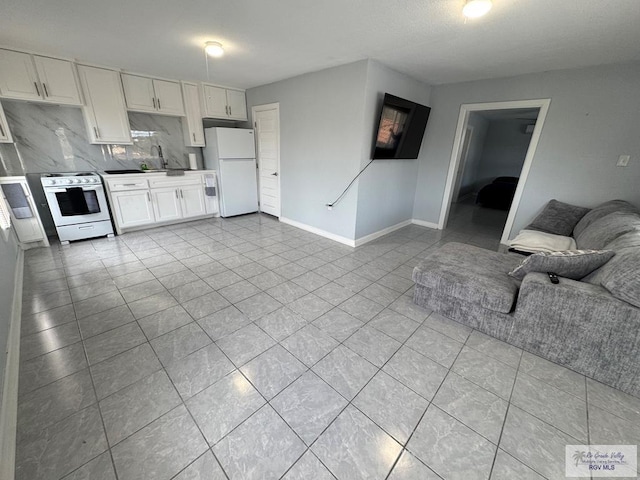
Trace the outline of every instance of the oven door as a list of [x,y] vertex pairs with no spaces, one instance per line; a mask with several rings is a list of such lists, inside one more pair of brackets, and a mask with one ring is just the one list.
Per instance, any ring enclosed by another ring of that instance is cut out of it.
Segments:
[[72,225],[74,224],[109,220],[110,216],[102,185],[94,185],[90,186],[83,186],[62,188],[45,188],[45,193],[54,222],[56,226]]

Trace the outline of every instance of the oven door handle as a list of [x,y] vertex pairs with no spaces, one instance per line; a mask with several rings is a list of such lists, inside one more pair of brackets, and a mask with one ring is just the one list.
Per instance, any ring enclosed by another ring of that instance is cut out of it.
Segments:
[[[104,188],[101,186],[85,186],[73,187],[71,186],[67,188],[80,188],[84,191],[94,191],[101,190]],[[59,189],[55,188],[57,189],[47,189],[45,192],[64,193],[66,193],[67,189]]]

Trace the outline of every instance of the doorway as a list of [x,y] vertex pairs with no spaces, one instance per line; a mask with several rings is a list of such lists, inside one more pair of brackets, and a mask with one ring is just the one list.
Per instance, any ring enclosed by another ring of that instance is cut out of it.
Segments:
[[260,211],[279,218],[281,213],[280,166],[280,143],[279,120],[279,103],[271,104],[252,107],[252,115],[254,123],[258,169]]
[[442,229],[449,224],[450,216],[463,218],[458,214],[462,211],[480,212],[479,218],[488,218],[497,225],[501,243],[507,243],[532,162],[550,103],[549,99],[462,105],[455,137],[438,227]]

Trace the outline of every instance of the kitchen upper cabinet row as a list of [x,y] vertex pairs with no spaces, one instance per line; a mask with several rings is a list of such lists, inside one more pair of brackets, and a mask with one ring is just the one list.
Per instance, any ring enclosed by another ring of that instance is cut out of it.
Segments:
[[82,100],[75,71],[74,64],[70,61],[9,50],[0,49],[0,95],[4,98],[45,102],[64,105],[82,105]]
[[[245,90],[231,89],[210,84],[173,81],[120,72],[112,69],[78,64],[65,60],[0,48],[0,98],[77,106],[82,107],[90,142],[96,144],[132,144],[127,111],[177,116],[182,118],[186,146],[203,147],[205,142],[202,118],[208,118],[243,121],[247,119]],[[0,143],[13,141],[0,106]]]

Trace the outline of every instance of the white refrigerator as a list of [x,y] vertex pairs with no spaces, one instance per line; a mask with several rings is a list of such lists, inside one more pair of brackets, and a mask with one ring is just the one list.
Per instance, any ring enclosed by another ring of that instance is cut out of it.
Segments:
[[220,213],[222,217],[229,217],[258,211],[258,196],[255,143],[253,129],[247,129],[220,127],[205,128],[206,145],[203,150],[204,160],[204,165],[206,169],[216,170],[217,174],[219,191]]

